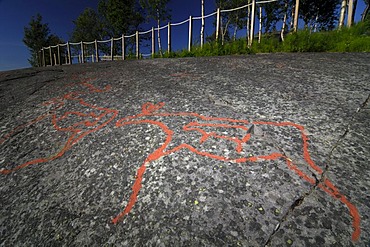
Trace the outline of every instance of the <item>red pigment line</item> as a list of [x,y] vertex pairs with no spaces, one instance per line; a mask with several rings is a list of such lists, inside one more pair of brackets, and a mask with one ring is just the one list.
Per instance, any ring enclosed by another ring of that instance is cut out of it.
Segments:
[[[35,119],[23,125],[17,127],[3,138],[0,143],[1,144],[8,138],[21,129],[31,124],[35,124],[48,116],[52,116],[51,122],[54,128],[59,131],[66,132],[70,132],[71,134],[61,150],[57,153],[47,158],[40,158],[29,161],[19,165],[12,169],[6,169],[0,171],[1,174],[8,174],[31,165],[47,162],[58,158],[64,155],[64,153],[70,149],[73,145],[87,135],[100,129],[115,119],[118,114],[117,110],[108,109],[92,105],[77,97],[82,94],[86,94],[86,92],[70,92],[59,98],[54,98],[51,100],[44,103],[44,105],[57,104],[56,108],[52,110],[49,114],[42,115]],[[64,100],[75,100],[81,105],[101,111],[104,113],[98,115],[91,113],[88,114],[80,112],[66,112],[62,117],[58,118],[56,116],[56,111],[65,105]],[[75,123],[71,126],[66,128],[62,128],[58,126],[58,122],[73,115],[79,116],[84,118],[91,117],[97,119],[94,121],[82,121]],[[104,92],[111,87],[108,86],[101,90],[88,83],[84,82],[80,84],[88,88],[92,92]],[[78,129],[77,126],[93,127],[93,126],[97,125],[96,127],[87,131],[82,131],[82,129]],[[112,115],[108,120],[103,123],[98,125],[98,122],[110,114]]]
[[[315,184],[316,180],[301,170],[287,157],[280,153],[273,153],[269,155],[261,156],[244,157],[233,159],[223,156],[212,154],[208,152],[200,151],[189,144],[183,143],[165,152],[172,139],[173,133],[166,125],[159,121],[147,120],[149,119],[137,120],[144,117],[174,117],[178,116],[187,117],[194,117],[206,121],[220,121],[229,123],[227,124],[219,124],[191,122],[183,127],[183,131],[196,131],[201,134],[200,143],[204,142],[210,137],[223,139],[237,143],[236,152],[242,151],[242,143],[246,143],[251,137],[250,132],[241,139],[235,137],[218,135],[214,132],[208,132],[196,127],[229,128],[240,129],[245,131],[249,130],[245,126],[241,125],[230,125],[230,123],[245,124],[250,124],[245,120],[238,120],[227,118],[206,117],[196,113],[189,112],[157,113],[157,111],[163,107],[164,103],[162,102],[158,104],[146,103],[142,105],[142,113],[135,115],[123,118],[117,121],[116,127],[133,124],[151,124],[159,126],[167,136],[165,142],[155,151],[148,156],[137,172],[137,178],[132,189],[130,200],[124,210],[113,219],[113,223],[116,223],[122,219],[124,215],[128,214],[136,202],[141,185],[142,177],[144,173],[146,164],[150,162],[184,149],[186,149],[195,154],[222,161],[241,163],[244,162],[255,162],[259,160],[274,160],[282,158],[286,161],[287,167],[303,179],[311,184]],[[330,181],[326,179],[324,185],[318,184],[320,188],[334,198],[339,200],[348,207],[350,214],[353,219],[353,224],[354,231],[352,235],[352,240],[357,241],[360,235],[360,217],[357,208],[346,199]],[[323,170],[315,164],[311,158],[308,149],[308,138],[304,132],[304,127],[300,125],[290,122],[271,122],[259,121],[252,124],[267,125],[281,127],[293,127],[299,130],[301,134],[303,150],[303,156],[308,165],[321,175]]]
[[[117,224],[126,215],[130,212],[132,208],[135,204],[137,200],[137,196],[142,186],[141,182],[146,168],[146,164],[155,160],[156,160],[165,155],[164,150],[168,146],[172,139],[173,131],[169,129],[166,125],[161,122],[157,121],[149,120],[143,120],[139,121],[134,121],[121,123],[123,122],[117,120],[116,127],[120,127],[125,125],[134,124],[151,124],[159,126],[166,134],[166,139],[164,143],[155,151],[148,156],[144,162],[144,164],[138,169],[136,177],[137,177],[132,188],[132,193],[130,197],[129,201],[124,210],[120,213],[114,218],[113,217],[112,223]],[[144,105],[143,108],[144,110]]]
[[254,122],[254,124],[259,125],[265,125],[280,126],[278,127],[285,126],[289,126],[297,128],[300,131],[302,139],[303,145],[303,154],[304,158],[306,161],[310,166],[311,167],[320,174],[323,172],[321,168],[316,165],[315,164],[312,160],[309,153],[308,148],[308,142],[309,138],[304,134],[304,127],[300,125],[290,122],[272,122],[256,121],[258,122]]
[[[345,196],[341,194],[337,188],[327,179],[325,179],[325,186],[320,183],[318,188],[320,188],[334,198],[339,199],[342,203],[346,205],[349,211],[353,221],[352,224],[354,231],[352,234],[352,240],[356,242],[359,238],[361,232],[360,225],[360,216],[357,208],[351,203],[347,200]],[[308,148],[308,138],[304,132],[304,127],[290,122],[277,123],[271,122],[255,122],[255,124],[264,124],[278,126],[291,126],[295,127],[300,130],[303,143],[303,155],[305,160],[310,166],[320,174],[324,173],[321,168],[315,165],[309,153]],[[306,174],[300,170],[295,166],[287,159],[287,164],[289,168],[295,172],[301,177],[313,185],[315,182],[315,180],[311,178]],[[328,188],[324,187],[327,186]]]
[[136,202],[137,200],[137,196],[142,186],[141,182],[145,171],[146,170],[145,163],[138,169],[136,177],[137,175],[137,177],[132,188],[132,192],[133,191],[131,195],[128,203],[124,210],[120,213],[114,218],[112,219],[112,223],[115,224],[122,220],[123,217],[129,213]]
[[192,122],[182,128],[184,129],[182,130],[189,131],[196,131],[202,134],[202,136],[200,140],[200,144],[201,144],[206,141],[209,137],[211,137],[228,140],[234,142],[236,145],[236,150],[239,154],[242,150],[242,144],[247,142],[250,138],[250,133],[246,134],[241,141],[238,137],[234,137],[217,135],[215,132],[207,132],[199,128],[191,128],[190,126],[211,127],[241,129],[245,131],[249,131],[247,130],[249,129],[244,126],[237,125],[221,124],[204,124],[196,122]]
[[352,234],[352,240],[356,242],[359,238],[361,233],[360,225],[360,221],[361,221],[359,213],[357,207],[350,202],[348,200],[345,196],[341,194],[337,188],[326,178],[325,177],[324,184],[321,183],[317,186],[330,195],[335,199],[339,200],[346,205],[349,210],[351,216],[353,220],[352,225],[354,231]]

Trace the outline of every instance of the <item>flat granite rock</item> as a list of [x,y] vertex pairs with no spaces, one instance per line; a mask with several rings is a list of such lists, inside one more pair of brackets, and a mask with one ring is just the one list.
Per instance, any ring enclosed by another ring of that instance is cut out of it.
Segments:
[[318,246],[368,246],[370,242],[370,174],[369,169],[370,147],[370,115],[369,108],[370,86],[370,53],[306,53],[302,54],[279,54],[106,62],[0,72],[0,246]]

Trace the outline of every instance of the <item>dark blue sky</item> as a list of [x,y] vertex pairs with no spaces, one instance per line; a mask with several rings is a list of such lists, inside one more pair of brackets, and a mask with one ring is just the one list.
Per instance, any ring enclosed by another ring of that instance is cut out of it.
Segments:
[[[24,33],[24,27],[28,25],[31,17],[39,13],[43,16],[43,22],[48,24],[51,32],[59,36],[63,39],[67,41],[73,29],[73,22],[86,7],[96,8],[98,0],[0,0],[0,71],[28,67],[29,51],[22,41]],[[172,22],[179,22],[187,19],[189,15],[196,16],[200,16],[200,0],[172,0],[169,6],[172,11]],[[187,23],[178,27],[173,27],[173,39],[174,49],[180,48],[186,48],[187,40]],[[214,0],[205,0],[206,4],[205,10],[206,14],[210,13],[214,11]],[[357,21],[364,8],[363,0],[359,0],[356,16]],[[194,22],[194,28],[195,36],[199,36],[199,22]],[[211,27],[213,20],[207,18],[206,26]],[[164,37],[163,46],[165,50],[166,47],[166,40]],[[213,31],[207,29],[208,35]],[[166,36],[165,29],[162,36]],[[143,50],[143,53],[150,52]]]

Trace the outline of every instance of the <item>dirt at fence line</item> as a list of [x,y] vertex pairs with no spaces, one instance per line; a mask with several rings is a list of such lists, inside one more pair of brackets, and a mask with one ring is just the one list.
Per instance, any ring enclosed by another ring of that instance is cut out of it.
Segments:
[[254,246],[368,246],[370,242],[370,172],[368,168],[370,156],[370,116],[369,112],[370,78],[370,53],[306,53],[302,54],[270,54],[242,56],[118,61],[28,69],[0,72],[0,246]]

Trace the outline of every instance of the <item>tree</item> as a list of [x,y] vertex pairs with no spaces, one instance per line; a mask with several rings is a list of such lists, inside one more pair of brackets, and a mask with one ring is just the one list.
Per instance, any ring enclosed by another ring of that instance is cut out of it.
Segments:
[[301,0],[300,3],[299,13],[304,22],[306,27],[311,28],[309,29],[328,30],[333,29],[337,18],[337,14],[336,12],[338,8],[340,1],[336,0]]
[[362,14],[361,20],[364,21],[365,21],[368,16],[370,1],[370,0],[364,0],[364,1],[366,5],[366,6]]
[[102,23],[98,17],[98,15],[94,10],[90,8],[86,8],[78,17],[77,19],[73,21],[74,25],[75,25],[73,31],[71,35],[71,39],[73,42],[88,41],[93,41],[96,39],[103,39],[103,27]]
[[142,10],[135,0],[100,0],[98,7],[98,11],[102,22],[104,27],[104,35],[111,37],[117,37],[123,34],[130,34],[135,32],[144,21],[143,12]]
[[[230,23],[231,25],[234,29],[233,35],[233,39],[234,41],[236,40],[236,36],[238,29],[241,29],[246,25],[247,11],[244,10],[246,9],[239,9],[241,10],[237,10],[230,13],[230,17],[229,17],[231,22]],[[236,8],[245,5],[245,0],[232,0],[231,3],[230,8]]]
[[28,60],[30,64],[34,67],[39,66],[39,55],[38,57],[39,52],[44,46],[48,46],[50,41],[49,38],[50,28],[49,30],[48,24],[43,24],[42,21],[42,16],[39,14],[35,15],[37,16],[32,16],[31,21],[30,21],[28,26],[24,27],[24,36],[23,41],[27,47],[28,47],[31,54],[31,56]]
[[157,28],[158,46],[160,55],[163,56],[162,47],[161,49],[160,29],[159,31],[161,21],[166,21],[171,19],[170,13],[171,11],[167,8],[167,4],[168,4],[170,0],[140,0],[140,3],[147,13],[148,18],[154,19],[157,23]]
[[[141,7],[136,0],[100,0],[98,7],[98,11],[99,17],[103,25],[103,36],[106,38],[119,37],[123,34],[127,35],[133,33],[138,30],[140,25],[144,22],[143,11]],[[127,45],[134,46],[134,41],[132,39],[125,43]]]
[[[73,42],[82,42],[80,41],[90,42],[96,40],[100,40],[104,38],[102,21],[99,18],[98,14],[94,10],[90,8],[86,8],[77,18],[77,19],[73,21],[74,27],[72,34],[70,36],[70,40]],[[84,50],[89,54],[94,54],[94,47],[91,45],[84,45]],[[75,56],[79,53],[75,51],[71,51]],[[108,48],[105,49],[108,50]]]
[[284,19],[284,15],[287,13],[286,1],[280,0],[279,1],[268,3],[263,5],[264,14],[262,19],[263,25],[265,28],[265,33],[276,31],[276,26],[277,22]]
[[[40,65],[41,58],[39,54],[40,50],[44,47],[54,46],[61,43],[64,43],[61,38],[54,34],[50,34],[50,30],[47,23],[42,23],[42,17],[39,13],[35,16],[32,16],[28,26],[24,27],[24,36],[23,41],[29,49],[31,56],[28,60],[31,66],[35,67]],[[45,56],[46,64],[51,63],[50,56]]]

